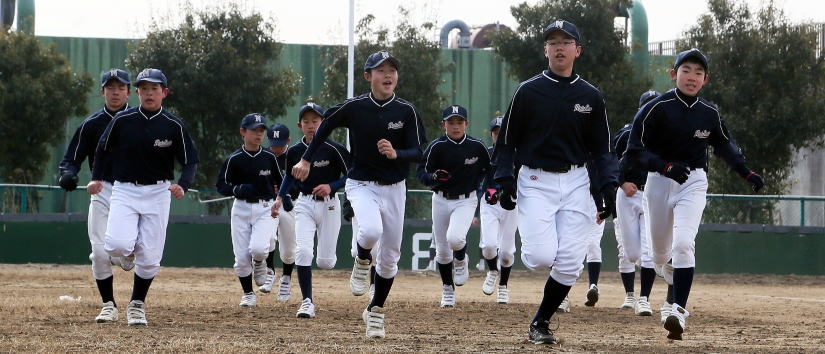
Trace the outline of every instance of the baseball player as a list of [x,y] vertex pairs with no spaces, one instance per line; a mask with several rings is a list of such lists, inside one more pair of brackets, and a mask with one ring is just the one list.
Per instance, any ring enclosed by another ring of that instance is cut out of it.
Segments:
[[369,269],[374,260],[369,251],[380,241],[380,246],[375,263],[376,268],[374,297],[362,314],[368,337],[381,338],[385,336],[384,320],[385,312],[384,306],[398,268],[406,194],[405,178],[408,174],[409,162],[419,162],[422,158],[422,145],[426,143],[424,126],[417,111],[411,103],[397,97],[394,92],[398,79],[399,61],[388,52],[383,50],[369,56],[364,66],[364,78],[370,82],[371,92],[347,100],[327,110],[312,142],[308,147],[301,161],[293,167],[292,174],[300,180],[305,180],[310,172],[310,162],[318,149],[322,146],[333,129],[340,127],[349,127],[352,161],[346,185],[347,195],[352,204],[358,224],[357,252],[350,281],[351,291],[356,295],[367,293]]
[[[152,281],[159,270],[165,243],[170,204],[170,195],[182,199],[194,178],[198,160],[198,152],[182,120],[161,107],[162,101],[169,92],[166,76],[159,70],[148,68],[140,72],[135,81],[141,106],[127,109],[117,114],[108,125],[98,143],[95,154],[95,161],[110,161],[113,183],[104,248],[112,257],[135,257],[135,271],[133,292],[127,310],[128,325],[148,325],[145,310],[145,299]],[[87,187],[89,194],[95,195],[103,191],[107,165],[95,163],[93,167],[92,180]],[[174,176],[174,163],[176,159],[182,166],[181,175],[177,183],[169,182]]]
[[[501,186],[499,202],[504,209],[513,210],[518,201],[518,227],[522,243],[522,263],[530,269],[551,269],[540,306],[529,326],[528,339],[537,344],[554,344],[558,342],[548,322],[579,276],[586,251],[586,236],[594,219],[598,217],[602,220],[615,213],[614,204],[617,168],[615,157],[610,151],[610,137],[603,94],[573,71],[573,63],[582,51],[577,27],[568,21],[559,20],[551,23],[544,29],[544,53],[549,62],[549,69],[521,83],[516,90],[504,117],[494,153],[496,168],[495,179]],[[599,215],[592,215],[591,183],[600,194],[595,197]],[[597,180],[591,180],[584,166],[587,162],[596,170]],[[514,165],[521,165],[518,175],[514,177]]]
[[[296,182],[300,194],[295,204],[295,223],[298,248],[296,260],[299,284],[303,297],[302,302],[296,314],[297,318],[315,318],[315,306],[312,295],[312,278],[311,267],[314,256],[313,252],[317,233],[317,267],[324,269],[332,269],[337,261],[336,252],[338,236],[341,224],[340,200],[335,193],[345,185],[350,157],[345,147],[328,139],[313,155],[309,176],[305,180]],[[323,118],[323,108],[310,101],[299,110],[298,128],[304,133],[303,138],[286,152],[286,167],[288,171],[301,160]],[[288,198],[287,193],[295,179],[287,175],[279,191],[279,198]]]
[[[274,270],[274,259],[275,249],[278,248],[283,266],[282,275],[278,281],[279,285],[277,299],[279,301],[288,301],[291,296],[292,281],[291,277],[295,262],[295,258],[297,251],[297,243],[295,233],[295,224],[294,213],[284,211],[277,217],[277,232],[273,233],[273,237],[270,244],[270,252],[266,259],[267,273],[264,284],[259,287],[259,291],[266,293],[271,292],[277,275]],[[290,141],[288,128],[284,124],[274,123],[267,131],[270,151],[276,154],[279,171],[279,176],[276,176],[276,191],[281,184],[286,172],[286,152]],[[293,189],[289,194],[293,199],[297,195]]]
[[[128,108],[127,98],[130,94],[130,80],[128,72],[118,69],[112,69],[101,74],[101,87],[100,92],[104,99],[104,107],[83,120],[73,136],[59,167],[60,173],[59,186],[69,192],[77,188],[78,177],[83,161],[88,157],[90,170],[95,163],[94,154],[97,143],[106,127],[116,114]],[[119,315],[113,293],[113,280],[112,265],[118,265],[124,270],[131,270],[134,266],[134,256],[124,257],[112,257],[104,249],[106,227],[108,218],[113,179],[110,161],[98,161],[103,167],[102,183],[103,187],[101,192],[90,197],[87,228],[92,251],[89,257],[92,263],[92,274],[96,282],[103,304],[101,312],[94,320],[99,323],[117,322]]]
[[[652,312],[649,302],[649,298],[655,278],[655,271],[650,246],[650,239],[645,220],[645,208],[644,193],[647,171],[639,169],[628,169],[623,166],[629,162],[623,158],[632,126],[628,123],[613,136],[612,143],[616,154],[620,162],[620,169],[619,180],[620,188],[617,192],[616,201],[617,217],[614,221],[615,231],[619,253],[619,271],[626,294],[624,302],[619,308],[633,308],[635,314],[641,316],[651,316]],[[642,94],[639,103],[639,108],[643,107],[646,103],[660,95],[657,91],[650,90]],[[641,265],[640,276],[640,291],[638,299],[634,296],[635,264]],[[669,301],[665,309],[671,308]]]
[[736,146],[720,116],[718,109],[711,103],[698,96],[700,89],[709,81],[708,70],[708,58],[696,48],[678,53],[673,69],[669,73],[677,87],[648,102],[635,116],[629,138],[626,158],[638,168],[649,171],[645,185],[644,198],[647,202],[646,219],[651,236],[654,263],[658,273],[664,277],[666,282],[673,285],[673,301],[672,310],[664,324],[670,339],[681,339],[689,312],[685,309],[692,284],[695,264],[695,239],[706,202],[707,182],[707,147],[712,146],[715,154],[719,156],[757,191],[763,187],[764,183],[761,177],[746,166],[741,150]]
[[490,168],[490,158],[486,147],[481,141],[465,134],[468,124],[467,109],[458,105],[453,105],[443,109],[441,126],[445,129],[445,135],[433,140],[424,152],[425,162],[418,165],[417,174],[419,181],[432,189],[432,232],[436,247],[436,262],[442,281],[442,290],[441,307],[454,307],[456,303],[455,286],[465,285],[469,275],[468,262],[466,258],[466,235],[472,223],[478,203],[476,192],[483,177]]
[[265,261],[269,253],[272,236],[277,228],[276,219],[271,216],[270,208],[274,201],[276,192],[274,188],[279,175],[279,168],[276,155],[268,149],[264,149],[261,144],[267,131],[266,120],[261,114],[253,113],[245,116],[241,122],[240,131],[243,141],[242,147],[231,153],[224,162],[217,178],[216,187],[219,193],[235,198],[231,212],[231,236],[235,261],[233,267],[239,279],[243,292],[240,307],[253,307],[257,305],[257,298],[252,288],[253,273],[260,286],[264,283],[259,278],[268,276]]
[[[484,191],[485,202],[480,204],[480,215],[481,229],[480,248],[482,252],[482,257],[489,270],[486,275],[482,290],[485,295],[491,295],[496,289],[496,283],[498,280],[497,303],[505,304],[509,302],[509,294],[508,281],[514,261],[515,247],[515,234],[517,226],[517,210],[506,210],[499,205],[497,199],[500,186],[494,180],[494,164],[489,170],[485,178]],[[490,121],[490,131],[492,142],[496,143],[503,118],[503,116],[499,116]],[[492,155],[495,145],[488,147],[488,153]]]

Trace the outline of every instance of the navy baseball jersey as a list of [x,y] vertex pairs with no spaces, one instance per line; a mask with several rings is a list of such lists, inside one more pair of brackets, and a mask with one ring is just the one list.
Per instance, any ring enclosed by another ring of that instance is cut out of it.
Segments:
[[[386,100],[376,100],[370,92],[347,100],[327,110],[324,115],[324,120],[319,127],[303,158],[310,162],[314,154],[322,145],[333,129],[340,127],[350,128],[349,132],[352,161],[347,178],[364,181],[372,181],[382,184],[393,184],[404,180],[409,173],[409,163],[421,161],[423,146],[426,142],[425,130],[419,114],[412,104],[394,95]],[[391,143],[397,154],[397,159],[390,159],[379,153],[377,146],[380,139],[386,139]]]
[[274,153],[262,147],[257,151],[249,151],[242,147],[230,154],[224,162],[218,176],[216,187],[219,193],[228,196],[232,196],[244,200],[269,200],[275,198],[275,185],[280,183],[281,177],[280,173],[281,168]]
[[631,124],[627,124],[616,133],[612,140],[613,149],[619,161],[619,172],[618,181],[619,185],[628,182],[635,184],[638,187],[643,187],[647,179],[647,169],[639,168],[628,159],[624,157],[632,126]]
[[[294,182],[300,192],[306,195],[312,195],[312,192],[315,187],[322,184],[330,184],[331,194],[343,187],[346,182],[348,169],[349,171],[350,156],[345,147],[331,140],[327,140],[317,150],[310,161],[310,172],[306,180],[302,181],[297,181],[290,175],[286,175],[285,182],[281,188],[280,195],[286,195],[288,190]],[[300,161],[308,147],[303,138],[299,142],[290,147],[284,155],[286,156],[286,170],[291,172],[291,168]]]
[[[178,184],[186,191],[193,181],[198,160],[198,153],[195,145],[181,119],[162,108],[156,112],[147,112],[139,107],[133,107],[117,114],[107,126],[97,145],[95,159],[102,162],[111,157],[113,179],[120,182],[142,184],[154,184],[162,180],[172,180],[174,176],[174,161],[176,160],[183,166]],[[93,180],[101,180],[104,176],[104,167],[96,163],[93,167]]]
[[[483,178],[490,167],[490,155],[485,145],[480,140],[466,135],[458,141],[452,139],[445,134],[433,141],[424,152],[425,162],[418,165],[417,175],[419,180],[425,185],[430,186],[432,190],[446,193],[452,195],[458,195],[476,192]],[[437,170],[445,170],[449,172],[451,177],[446,182],[441,182],[433,178],[433,173]]]
[[545,71],[520,84],[515,93],[504,117],[496,146],[496,180],[513,178],[514,164],[555,172],[564,172],[572,166],[581,166],[588,162],[598,171],[599,181],[590,181],[598,189],[610,184],[616,185],[617,166],[610,150],[610,135],[605,104],[601,92],[576,74],[569,77],[561,77],[549,70]]
[[[68,172],[77,175],[81,168],[83,162],[88,156],[88,164],[91,172],[95,161],[95,149],[100,138],[109,123],[116,114],[128,108],[128,104],[121,109],[116,111],[112,111],[105,107],[84,119],[74,134],[71,140],[63,159],[58,166],[61,173]],[[110,182],[114,181],[110,162],[105,160],[100,162],[103,171],[100,180]]]
[[707,147],[713,146],[714,153],[724,159],[730,167],[744,177],[750,172],[746,165],[741,151],[734,143],[716,107],[702,98],[684,95],[675,88],[650,101],[638,111],[633,122],[626,153],[639,167],[649,171],[662,172],[667,163],[677,162],[684,163],[689,167],[707,169]]

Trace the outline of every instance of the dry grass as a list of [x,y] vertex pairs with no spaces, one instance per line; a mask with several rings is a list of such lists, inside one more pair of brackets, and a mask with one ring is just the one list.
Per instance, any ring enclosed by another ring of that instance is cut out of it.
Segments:
[[[124,310],[117,324],[97,324],[92,321],[99,310],[99,300],[88,266],[42,265],[0,265],[0,352],[90,352],[94,351],[165,352],[359,352],[520,352],[536,350],[611,352],[804,352],[825,351],[825,277],[731,276],[698,276],[688,309],[692,311],[684,342],[668,341],[655,313],[653,317],[637,317],[616,308],[624,297],[617,273],[603,273],[600,286],[602,298],[595,308],[584,308],[585,281],[576,285],[571,293],[574,305],[572,313],[559,315],[561,345],[552,348],[526,343],[526,327],[535,310],[546,278],[542,273],[514,272],[511,281],[511,305],[499,305],[479,291],[483,274],[474,271],[468,284],[458,289],[458,308],[439,309],[440,289],[438,276],[407,272],[398,276],[388,302],[387,339],[366,340],[360,314],[367,301],[365,297],[355,298],[349,292],[347,271],[315,271],[317,318],[309,320],[295,318],[300,290],[295,283],[292,300],[287,303],[276,302],[273,295],[260,295],[258,308],[242,309],[237,306],[241,291],[231,269],[163,268],[153,285],[147,303],[149,328],[126,327]],[[131,274],[117,270],[115,283],[116,299],[124,309],[131,290]],[[662,283],[657,281],[652,298],[656,309],[664,295]],[[82,296],[79,302],[58,301],[60,295]]]

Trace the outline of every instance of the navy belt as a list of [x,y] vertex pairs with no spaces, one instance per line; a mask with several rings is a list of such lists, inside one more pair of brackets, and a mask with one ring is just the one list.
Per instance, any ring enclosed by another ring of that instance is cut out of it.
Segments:
[[546,172],[555,173],[565,173],[570,171],[575,168],[579,168],[584,166],[584,164],[565,164],[565,165],[549,167],[539,167],[527,166],[534,169],[538,169]]
[[440,195],[444,198],[448,200],[457,200],[463,198],[468,198],[471,194],[473,192],[470,192],[462,194],[453,194],[440,191],[436,191],[436,193]]

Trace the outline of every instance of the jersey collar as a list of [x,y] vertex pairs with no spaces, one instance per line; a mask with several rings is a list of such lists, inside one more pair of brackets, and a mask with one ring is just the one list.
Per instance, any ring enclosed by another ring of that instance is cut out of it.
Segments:
[[566,77],[560,76],[554,73],[549,68],[541,73],[544,77],[554,82],[558,83],[562,82],[572,84],[579,80],[580,76],[574,72],[570,77]]
[[139,106],[138,110],[145,119],[150,120],[155,117],[161,114],[163,110],[162,106],[156,113],[149,117],[147,117],[145,112],[142,108],[142,106]]
[[369,96],[370,100],[376,105],[379,107],[383,107],[387,105],[393,101],[396,97],[395,93],[393,92],[392,96],[385,102],[383,104],[379,104],[373,96],[371,92],[370,91]]
[[263,151],[263,147],[259,145],[259,149],[254,155],[250,153],[250,152],[246,150],[244,145],[242,145],[241,148],[241,150],[249,156],[254,158],[255,157]]
[[121,109],[114,111],[110,111],[106,105],[104,103],[103,112],[105,113],[111,117],[113,118],[117,113],[124,111],[129,108],[128,101]]
[[454,140],[447,135],[445,133],[445,137],[451,142],[457,145],[459,145],[463,143],[466,139],[467,137],[466,133],[459,141]]
[[[676,96],[686,107],[691,108],[697,103],[699,102],[699,100],[698,96],[691,97],[683,94],[676,88],[674,91]],[[694,101],[690,104],[686,102],[692,100]]]

